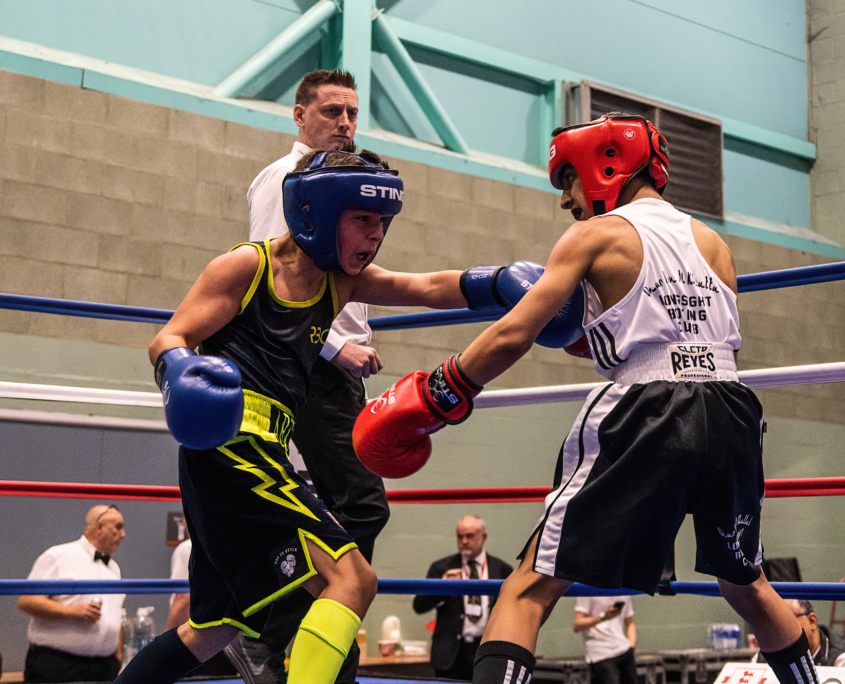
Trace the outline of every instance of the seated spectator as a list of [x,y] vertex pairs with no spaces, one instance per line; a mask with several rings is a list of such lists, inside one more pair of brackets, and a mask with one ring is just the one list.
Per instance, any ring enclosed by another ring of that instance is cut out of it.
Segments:
[[[101,682],[114,680],[120,669],[120,632],[124,594],[105,594],[101,596],[80,595],[20,596],[18,608],[32,617],[28,630],[29,646],[25,663],[24,682]],[[27,579],[34,580],[115,580],[121,578],[120,568],[111,557],[117,550],[125,535],[123,516],[115,506],[97,505],[90,510],[85,519],[84,533],[78,540],[48,548],[37,559]]]
[[[809,644],[809,648],[816,666],[845,667],[845,639],[831,631],[829,627],[819,624],[812,604],[809,600],[784,599],[806,633]],[[752,662],[766,662],[759,652],[753,657]],[[749,641],[751,646],[756,648],[756,640],[750,637]]]
[[633,621],[633,610],[631,597],[608,596],[606,597],[579,597],[576,602],[573,628],[576,633],[581,632],[584,641],[586,661],[590,664],[591,676],[591,684],[637,684],[636,663],[634,653],[636,642],[636,627]]
[[[475,656],[491,610],[496,601],[495,597],[483,596],[455,596],[451,597],[420,595],[413,599],[413,608],[419,615],[436,607],[437,620],[432,640],[431,663],[438,677],[471,681]],[[506,579],[513,571],[512,566],[500,559],[486,553],[485,548],[487,537],[486,525],[480,517],[470,515],[463,518],[457,525],[457,544],[459,553],[435,561],[430,567],[426,577],[430,579]]]

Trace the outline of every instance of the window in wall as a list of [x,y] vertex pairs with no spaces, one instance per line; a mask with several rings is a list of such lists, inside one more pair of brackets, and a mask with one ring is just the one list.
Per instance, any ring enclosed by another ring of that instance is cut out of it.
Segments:
[[720,121],[583,80],[579,83],[564,82],[564,116],[566,126],[593,120],[610,111],[620,111],[643,116],[653,122],[667,139],[670,155],[670,180],[663,197],[679,208],[691,213],[723,219],[722,129]]

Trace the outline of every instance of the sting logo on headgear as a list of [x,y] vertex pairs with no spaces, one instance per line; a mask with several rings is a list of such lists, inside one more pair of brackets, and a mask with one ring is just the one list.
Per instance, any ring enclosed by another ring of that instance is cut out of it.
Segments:
[[368,184],[365,184],[360,186],[360,195],[367,197],[376,197],[377,195],[383,198],[387,197],[401,201],[403,200],[403,190],[387,186],[380,186]]
[[[388,170],[359,156],[363,166],[325,166],[326,152],[317,155],[306,171],[286,174],[283,184],[284,214],[294,241],[314,262],[320,270],[342,272],[338,243],[338,223],[343,212],[349,209],[361,209],[387,217],[383,224],[385,234],[394,216],[402,210],[404,185],[396,170]],[[378,249],[365,265],[372,262]]]
[[566,165],[571,165],[578,175],[587,199],[592,203],[593,213],[598,216],[616,208],[621,194],[627,183],[643,169],[647,169],[658,192],[662,194],[668,181],[669,170],[668,143],[651,122],[640,116],[611,114],[590,122],[555,130],[549,157],[549,175],[552,186],[563,191],[562,171]]

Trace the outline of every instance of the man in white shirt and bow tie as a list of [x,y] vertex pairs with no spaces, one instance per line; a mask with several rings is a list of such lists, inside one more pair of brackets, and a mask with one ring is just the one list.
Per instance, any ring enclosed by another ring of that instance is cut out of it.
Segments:
[[[32,617],[28,630],[30,645],[26,658],[24,682],[58,682],[111,681],[118,674],[120,667],[119,653],[121,618],[125,594],[104,594],[99,596],[84,595],[20,596],[18,608]],[[37,558],[28,579],[33,580],[110,580],[121,579],[120,567],[111,557],[118,549],[125,536],[123,516],[115,506],[96,505],[86,515],[83,535],[75,541],[50,547]]]

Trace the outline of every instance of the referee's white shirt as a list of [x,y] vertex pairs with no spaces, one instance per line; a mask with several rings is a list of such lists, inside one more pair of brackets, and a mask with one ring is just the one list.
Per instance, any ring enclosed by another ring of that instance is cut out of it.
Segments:
[[[285,175],[293,170],[298,160],[310,151],[309,147],[297,141],[294,145],[291,153],[271,164],[261,171],[251,184],[247,194],[250,224],[249,240],[254,242],[282,236],[289,232],[284,214],[282,184]],[[321,357],[331,361],[346,341],[360,345],[368,345],[373,335],[367,321],[367,305],[359,302],[349,302],[334,321],[330,332],[321,352]]]
[[[115,654],[118,647],[123,605],[125,594],[104,594],[98,596],[102,601],[101,611],[102,617],[94,623],[63,619],[53,620],[31,618],[28,630],[28,638],[31,643],[86,657],[103,657]],[[83,535],[78,540],[49,548],[38,557],[28,577],[31,580],[110,580],[121,579],[120,567],[113,558],[107,565],[100,560],[94,561],[96,549]],[[91,602],[93,595],[54,595],[49,597],[66,605],[85,604]]]
[[634,615],[631,598],[619,596],[607,596],[603,597],[577,597],[575,611],[594,617],[602,616],[606,610],[619,600],[625,603],[619,616],[601,623],[582,632],[585,649],[585,660],[589,663],[595,663],[622,655],[631,648],[624,626],[624,619]]

